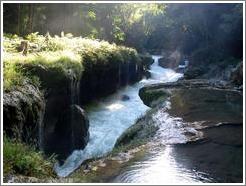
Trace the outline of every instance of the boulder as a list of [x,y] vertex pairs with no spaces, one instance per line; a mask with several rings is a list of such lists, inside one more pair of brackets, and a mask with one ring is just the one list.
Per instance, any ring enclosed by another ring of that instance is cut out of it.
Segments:
[[151,107],[153,107],[163,101],[169,96],[169,92],[163,89],[153,89],[149,86],[148,86],[141,88],[139,91],[139,96],[142,100],[145,105]]
[[61,113],[60,117],[57,122],[54,129],[52,136],[47,144],[47,149],[50,154],[54,153],[58,155],[58,160],[63,160],[68,157],[67,156],[71,154],[73,150],[80,149],[84,149],[88,142],[89,138],[89,121],[87,116],[84,111],[80,106],[76,105],[71,105],[68,109]]
[[141,145],[143,143],[147,142],[148,140],[149,139],[154,136],[154,135],[158,129],[158,126],[156,126],[152,118],[152,114],[156,112],[158,110],[154,109],[149,110],[144,116],[139,118],[134,125],[131,126],[118,138],[116,143],[114,147],[115,148],[122,146],[126,146],[131,144],[132,147]]
[[131,98],[127,95],[122,95],[121,98],[122,101],[126,101],[130,99]]

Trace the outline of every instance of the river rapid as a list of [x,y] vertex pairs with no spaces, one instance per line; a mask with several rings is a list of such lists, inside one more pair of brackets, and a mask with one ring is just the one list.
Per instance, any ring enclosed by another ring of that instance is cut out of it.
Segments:
[[[235,93],[228,91],[194,89],[181,91],[165,102],[164,106],[151,116],[153,121],[159,128],[152,141],[153,146],[146,152],[144,156],[122,169],[117,176],[111,177],[105,181],[109,182],[128,183],[180,184],[222,182],[241,182],[243,171],[242,165],[243,161],[243,147],[242,105],[242,97]],[[143,79],[139,82],[120,89],[114,94],[102,99],[93,102],[85,108],[89,118],[90,124],[89,130],[90,134],[89,142],[84,150],[75,150],[67,159],[63,165],[56,165],[55,170],[60,177],[66,177],[81,165],[85,160],[104,156],[112,150],[119,136],[128,128],[135,123],[136,119],[144,115],[150,108],[143,104],[142,100],[138,96],[139,89],[145,85],[152,84],[176,81],[184,75],[171,70],[163,68],[158,65],[158,61],[161,56],[153,56],[154,62],[151,66],[151,78],[147,79]],[[217,123],[223,123],[218,126]]]
[[[158,65],[158,61],[162,56],[152,56],[154,62],[151,66],[150,73],[151,71],[151,78],[147,79],[143,79],[139,82],[135,83],[134,85],[130,85],[120,89],[114,94],[102,99],[95,101],[85,108],[89,118],[90,124],[89,130],[90,136],[89,142],[84,150],[76,150],[70,155],[62,166],[55,164],[55,170],[58,176],[64,177],[68,175],[80,166],[83,161],[93,158],[102,156],[106,154],[112,150],[115,144],[118,137],[129,127],[134,124],[135,120],[144,114],[144,113],[150,108],[143,104],[142,100],[138,97],[138,92],[140,88],[147,84],[151,84],[163,82],[171,82],[176,81],[184,75],[171,70],[163,68]],[[124,101],[121,97],[125,95],[129,96],[129,100]]]

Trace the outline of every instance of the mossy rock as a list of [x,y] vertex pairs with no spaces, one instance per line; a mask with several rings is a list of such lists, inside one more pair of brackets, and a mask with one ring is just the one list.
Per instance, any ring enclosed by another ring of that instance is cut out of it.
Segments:
[[157,105],[161,102],[165,100],[169,95],[170,97],[170,92],[168,90],[162,89],[153,89],[146,87],[144,87],[139,90],[139,95],[142,100],[143,100],[144,104],[150,107],[153,107]]
[[141,54],[139,55],[140,57],[141,62],[145,68],[149,69],[150,67],[154,62],[154,60],[153,60],[151,55],[147,55]]
[[39,140],[39,126],[41,125],[44,112],[45,103],[43,95],[38,88],[33,85],[27,80],[22,87],[20,87],[16,90],[9,92],[4,92],[3,99],[3,110],[4,132],[10,137],[16,138],[29,144],[36,146],[38,146]]
[[147,142],[148,140],[149,139],[154,136],[155,132],[158,130],[158,126],[156,126],[152,119],[152,114],[157,110],[155,109],[151,109],[142,117],[137,120],[135,124],[128,128],[118,139],[115,145],[114,150],[115,151],[124,150],[129,148],[133,148],[137,146],[141,145]]

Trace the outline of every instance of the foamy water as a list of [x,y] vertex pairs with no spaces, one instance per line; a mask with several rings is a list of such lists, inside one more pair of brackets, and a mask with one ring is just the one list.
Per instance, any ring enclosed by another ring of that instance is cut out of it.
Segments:
[[[67,176],[80,166],[82,162],[88,159],[102,156],[106,154],[112,150],[116,142],[118,137],[129,127],[134,124],[135,120],[145,113],[149,108],[143,104],[142,100],[138,97],[138,92],[140,88],[147,84],[152,84],[162,82],[171,82],[176,81],[184,75],[171,70],[163,68],[158,65],[158,61],[161,56],[153,56],[154,62],[151,67],[150,71],[153,76],[149,79],[145,79],[131,86],[125,87],[119,90],[114,94],[106,98],[102,99],[98,102],[91,105],[86,109],[89,118],[90,124],[89,130],[90,134],[90,138],[88,143],[84,150],[75,150],[67,159],[63,165],[55,164],[55,170],[58,176],[63,177]],[[130,97],[130,99],[126,101],[121,100],[122,95],[126,95]]]

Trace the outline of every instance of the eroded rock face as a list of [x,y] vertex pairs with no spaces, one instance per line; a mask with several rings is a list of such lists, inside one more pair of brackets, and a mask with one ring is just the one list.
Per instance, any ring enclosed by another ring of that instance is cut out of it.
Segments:
[[77,105],[72,105],[62,113],[61,112],[61,116],[56,123],[54,128],[53,133],[48,141],[46,150],[50,153],[54,153],[59,155],[58,159],[62,160],[66,158],[73,150],[78,149],[84,149],[89,139],[89,121],[84,110],[79,106]]
[[[124,63],[113,65],[94,67],[88,67],[88,70],[84,72],[81,78],[80,85],[80,102],[81,104],[85,104],[94,99],[108,95],[114,92],[119,88],[128,84],[131,84],[136,82],[140,80],[144,74],[145,69],[144,68],[143,64],[138,64],[135,62],[128,62]],[[93,69],[95,70],[89,70],[91,69],[89,68]]]
[[88,120],[85,115],[84,111],[78,106],[73,104],[78,104],[79,100],[79,85],[80,77],[74,73],[72,69],[67,69],[67,72],[62,72],[56,68],[52,68],[48,69],[40,65],[26,65],[25,68],[28,69],[31,74],[36,76],[40,79],[41,85],[40,89],[44,90],[45,107],[45,111],[42,124],[40,128],[41,133],[42,149],[47,154],[57,154],[58,159],[65,159],[73,150],[78,149],[83,149],[86,145],[88,141],[89,136],[88,131]]
[[37,147],[41,145],[40,132],[40,127],[43,121],[43,117],[45,108],[45,101],[43,96],[39,89],[30,83],[26,82],[24,86],[10,92],[4,92],[3,99],[3,124],[4,122],[3,128],[7,136],[11,137],[15,137],[29,144],[31,144]]

